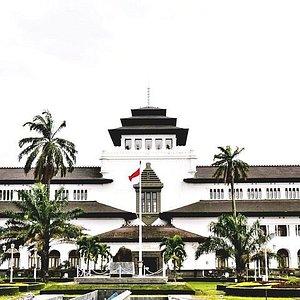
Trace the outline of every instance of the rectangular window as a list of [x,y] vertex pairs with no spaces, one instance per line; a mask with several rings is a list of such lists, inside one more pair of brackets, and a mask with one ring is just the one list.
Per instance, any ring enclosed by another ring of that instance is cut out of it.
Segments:
[[300,225],[295,225],[295,230],[296,236],[300,236]]
[[157,212],[157,194],[158,193],[154,192],[152,194],[152,212]]
[[152,148],[152,139],[145,139],[145,146],[146,150],[151,150]]
[[162,149],[162,139],[155,139],[155,149],[158,150]]
[[263,231],[264,235],[267,235],[268,233],[268,226],[266,225],[260,225],[260,229]]
[[165,144],[166,148],[167,149],[172,149],[173,147],[173,140],[172,139],[168,139],[168,137],[165,141],[166,145]]
[[[22,195],[20,194],[24,191],[22,190],[18,190],[18,200],[22,200]],[[1,190],[0,193],[1,195]],[[1,199],[0,198],[0,200],[1,200]]]
[[141,200],[142,212],[147,213],[154,213],[158,212],[159,207],[158,206],[158,193],[156,192],[143,192],[141,196]]
[[141,207],[143,214],[145,211],[145,193],[142,193],[141,198],[141,203],[142,209]]
[[142,147],[142,139],[135,139],[135,148],[136,150],[140,150]]
[[288,229],[289,229],[287,225],[275,225],[275,232],[276,236],[288,236],[289,234]]
[[125,148],[126,150],[130,150],[132,147],[132,140],[130,139],[125,139]]
[[73,200],[76,200],[77,198],[77,191],[75,189],[73,192]]
[[151,212],[151,194],[152,193],[148,192],[146,194],[146,200],[147,212]]

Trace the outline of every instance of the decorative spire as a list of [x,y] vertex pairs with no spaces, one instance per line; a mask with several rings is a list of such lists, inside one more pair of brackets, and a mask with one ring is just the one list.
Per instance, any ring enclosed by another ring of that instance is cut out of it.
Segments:
[[147,104],[149,108],[150,106],[150,87],[148,87],[147,90]]

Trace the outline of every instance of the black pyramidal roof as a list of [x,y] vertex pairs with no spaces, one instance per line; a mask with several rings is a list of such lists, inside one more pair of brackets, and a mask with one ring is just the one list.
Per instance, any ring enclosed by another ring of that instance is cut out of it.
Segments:
[[122,118],[121,121],[122,127],[117,128],[108,130],[114,145],[117,146],[121,146],[121,135],[140,135],[171,134],[175,134],[177,139],[177,146],[182,146],[186,145],[188,129],[180,128],[176,126],[177,120],[176,118],[171,118],[166,116],[166,109],[163,109],[155,107],[148,106],[137,109],[131,109],[132,116],[128,118]]

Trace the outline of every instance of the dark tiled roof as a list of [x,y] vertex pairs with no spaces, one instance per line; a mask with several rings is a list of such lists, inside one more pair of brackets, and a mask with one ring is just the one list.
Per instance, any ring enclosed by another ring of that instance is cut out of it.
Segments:
[[[64,177],[59,176],[59,174],[52,179],[51,183],[97,183],[101,184],[108,183],[112,182],[112,180],[103,178],[101,172],[101,167],[75,167],[74,171],[70,173],[68,172],[66,176]],[[3,184],[7,183],[8,184],[28,183],[30,184],[34,183],[33,174],[33,170],[26,175],[23,168],[6,168],[0,167],[0,183]]]
[[[81,209],[84,213],[82,217],[86,218],[86,217],[109,218],[123,218],[127,220],[131,220],[136,218],[136,214],[122,210],[100,203],[96,201],[69,201],[66,210],[72,210],[76,208]],[[3,213],[6,211],[20,212],[14,204],[14,201],[0,201],[0,216],[3,216]]]
[[[296,199],[286,200],[277,199],[275,200],[237,200],[236,203],[237,208],[237,212],[244,214],[248,216],[299,216],[300,212],[300,199]],[[168,219],[174,217],[207,217],[212,216],[214,217],[224,213],[231,213],[231,200],[201,200],[195,203],[162,213],[159,216],[163,219]]]
[[[249,168],[248,177],[246,182],[290,182],[288,181],[296,182],[300,182],[300,165],[280,165],[276,166],[250,166]],[[217,167],[207,166],[197,166],[195,176],[192,178],[188,178],[184,179],[185,182],[192,183],[213,183],[217,181],[222,182],[222,178],[218,180],[212,177]]]
[[129,212],[100,203],[96,201],[69,201],[68,204],[67,209],[71,210],[77,208],[83,209],[85,217],[86,216],[95,216],[104,218],[111,217],[115,217],[124,218],[127,220],[131,220],[136,218],[136,213]]
[[[146,163],[146,167],[142,172],[141,176],[142,188],[149,188],[147,187],[155,188],[159,188],[159,189],[163,188],[164,185],[161,182],[159,178],[156,173],[155,173],[151,167],[151,163],[147,162],[149,163]],[[138,183],[134,185],[135,188],[139,188],[139,183]]]
[[[142,227],[142,236],[143,242],[161,242],[164,237],[171,237],[178,233],[184,241],[199,241],[204,238],[197,234],[186,231],[175,227],[171,225],[161,226],[157,226],[150,225]],[[98,235],[103,242],[117,242],[121,241],[132,242],[137,242],[139,235],[139,226],[121,226],[123,227],[107,232]]]
[[143,135],[158,134],[175,134],[177,138],[177,145],[181,146],[186,144],[188,129],[181,128],[176,126],[177,120],[176,118],[172,118],[166,117],[166,109],[162,109],[154,107],[145,107],[141,108],[132,110],[132,117],[126,118],[121,118],[122,127],[117,128],[108,130],[113,142],[115,146],[121,146],[121,135],[135,135],[139,134]]

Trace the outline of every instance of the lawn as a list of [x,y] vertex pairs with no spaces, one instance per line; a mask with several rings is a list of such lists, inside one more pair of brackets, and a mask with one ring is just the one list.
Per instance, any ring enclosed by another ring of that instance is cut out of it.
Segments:
[[[223,291],[217,291],[216,288],[217,284],[220,284],[220,282],[190,282],[185,285],[184,283],[174,284],[175,283],[165,285],[164,288],[171,290],[177,290],[178,294],[181,291],[187,290],[190,288],[196,291],[194,298],[204,300],[217,300],[221,299],[228,300],[250,300],[254,298],[248,297],[226,296]],[[75,294],[75,290],[80,288],[77,284],[71,283],[67,284],[57,283],[48,283],[46,289],[47,290],[54,290],[62,292],[63,291],[68,290],[71,294]],[[114,286],[114,288],[142,290],[153,289],[158,289],[162,290],[162,287],[157,286],[153,285],[149,286],[136,285],[133,287],[128,285],[124,286],[118,285],[118,287]],[[16,300],[25,295],[20,293],[12,296],[0,296],[0,300],[14,299]],[[83,285],[85,286],[80,286],[82,291],[82,289],[91,290],[98,288],[104,288],[104,286],[92,285]],[[300,298],[276,298],[268,297],[268,300],[295,300]],[[262,300],[266,300],[266,297],[258,297],[254,299]],[[33,293],[37,294],[38,290]],[[105,288],[109,288],[107,285]],[[109,287],[112,288],[112,286]]]
[[[217,284],[220,284],[220,282],[189,282],[188,285],[196,291],[196,293],[195,297],[197,297],[201,299],[202,300],[217,300],[221,299],[220,296],[225,300],[250,300],[254,298],[247,297],[227,296],[226,297],[224,292],[222,291],[217,291],[216,288]],[[296,298],[280,298],[268,297],[268,300],[292,300],[299,299],[298,297]],[[266,298],[264,297],[258,297],[254,299],[260,300],[266,300]]]

